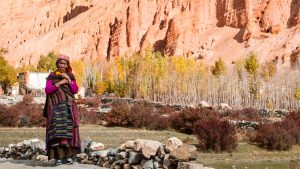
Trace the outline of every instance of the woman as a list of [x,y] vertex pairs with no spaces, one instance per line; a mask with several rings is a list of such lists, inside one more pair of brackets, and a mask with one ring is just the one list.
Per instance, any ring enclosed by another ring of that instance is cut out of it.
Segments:
[[57,71],[51,72],[47,78],[45,91],[47,96],[45,105],[44,110],[44,117],[47,118],[46,135],[46,144],[48,159],[55,159],[55,165],[59,165],[63,163],[69,164],[73,163],[72,157],[80,152],[80,144],[79,127],[77,106],[75,102],[74,94],[78,93],[78,87],[70,66],[70,61],[69,57],[64,55],[60,55],[56,61]]

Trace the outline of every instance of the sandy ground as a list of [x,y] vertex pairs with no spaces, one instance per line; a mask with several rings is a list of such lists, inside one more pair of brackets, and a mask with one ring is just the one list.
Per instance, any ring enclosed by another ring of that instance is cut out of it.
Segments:
[[94,165],[87,165],[76,163],[75,163],[72,165],[62,165],[54,167],[52,167],[53,163],[52,161],[48,162],[33,161],[27,160],[18,160],[6,159],[0,158],[0,169],[32,169],[30,168],[39,169],[79,169],[107,169],[105,168]]

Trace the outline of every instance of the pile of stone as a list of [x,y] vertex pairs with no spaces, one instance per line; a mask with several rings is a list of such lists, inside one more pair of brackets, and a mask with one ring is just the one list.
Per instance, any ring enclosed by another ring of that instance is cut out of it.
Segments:
[[[211,169],[200,164],[196,163],[196,147],[192,145],[183,144],[181,140],[175,137],[172,137],[167,140],[166,145],[154,140],[139,139],[127,141],[118,148],[116,149],[105,149],[105,146],[101,143],[97,143],[93,141],[83,142],[82,147],[83,153],[77,154],[74,160],[77,162],[85,164],[92,164],[107,168],[118,169],[168,169]],[[27,160],[48,161],[45,150],[45,143],[38,139],[32,139],[30,140],[25,140],[17,144],[9,144],[9,147],[0,147],[0,158],[10,158],[18,160]]]
[[289,112],[288,110],[280,109],[261,109],[257,112],[263,116],[273,117],[277,117],[281,118],[286,116],[290,113]]
[[0,158],[11,158],[19,160],[32,160],[47,161],[47,156],[45,156],[46,152],[45,151],[45,143],[42,141],[38,139],[33,139],[29,140],[24,140],[24,141],[17,144],[9,144],[8,147],[1,147],[0,150]]
[[176,104],[167,104],[160,102],[149,101],[147,100],[141,99],[123,98],[117,98],[105,97],[101,99],[101,101],[100,114],[103,114],[109,112],[112,108],[113,103],[117,103],[116,104],[120,103],[124,103],[130,106],[141,103],[149,105],[154,108],[156,109],[165,108],[171,108],[177,111],[179,111],[185,108],[192,107],[194,106],[187,106]]
[[230,122],[236,126],[242,128],[242,129],[253,130],[257,128],[258,126],[262,124],[263,123],[253,121],[239,120],[229,120],[229,122]]
[[78,154],[76,157],[76,161],[80,163],[89,164],[93,164],[98,165],[102,167],[118,169],[124,168],[125,169],[161,169],[165,168],[172,169],[210,169],[199,164],[195,162],[196,158],[196,147],[192,145],[183,144],[181,140],[175,137],[172,137],[167,140],[166,144],[163,144],[157,141],[151,140],[142,139],[132,140],[126,142],[116,149],[99,150],[105,147],[101,143],[97,143],[93,142],[89,144],[85,150],[85,153]]

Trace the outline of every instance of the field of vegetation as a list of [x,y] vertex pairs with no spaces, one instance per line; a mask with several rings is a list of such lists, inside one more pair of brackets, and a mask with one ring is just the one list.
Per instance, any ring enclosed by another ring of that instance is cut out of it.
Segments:
[[[78,85],[86,87],[88,95],[98,95],[94,98],[78,99],[81,128],[81,139],[86,140],[91,140],[103,143],[109,148],[117,147],[126,141],[141,138],[157,140],[163,142],[173,136],[180,138],[183,142],[196,145],[198,149],[198,163],[217,168],[249,168],[275,169],[284,168],[295,169],[300,167],[300,77],[300,69],[296,67],[278,71],[276,59],[259,65],[256,53],[249,53],[245,58],[228,65],[221,59],[217,60],[213,65],[207,65],[201,61],[180,56],[168,57],[149,49],[142,52],[129,57],[117,57],[110,61],[96,60],[73,61],[72,65]],[[0,105],[0,147],[32,138],[45,139],[45,120],[42,116],[43,105],[33,104],[33,96],[25,95],[23,101],[10,106]],[[23,71],[36,71],[47,72],[55,69],[56,53],[52,52],[46,56],[42,56],[37,66],[27,65],[16,69],[8,65],[3,56],[0,56],[0,86],[6,91],[17,81],[16,74]],[[168,107],[157,108],[145,102],[131,105],[122,102],[112,103],[112,110],[104,114],[99,114],[98,109],[105,104],[100,102],[101,96],[111,94],[120,98],[126,97],[164,103],[182,105],[181,110]],[[204,100],[209,103],[208,108],[204,108],[198,104]],[[224,103],[231,106],[225,109],[218,107]],[[240,125],[240,121],[249,123],[250,127]],[[4,55],[6,51],[1,48],[0,55]],[[275,116],[271,112],[281,112]]]
[[[217,168],[218,169],[230,169],[234,166],[239,169],[245,169],[246,167],[249,169],[263,169],[267,168],[272,169],[295,169],[300,167],[300,146],[295,146],[288,151],[269,151],[244,142],[240,140],[236,150],[231,153],[226,152],[222,153],[206,152],[199,151],[197,161],[208,166]],[[184,134],[168,130],[160,131],[141,129],[131,129],[120,127],[105,127],[97,125],[82,125],[80,131],[82,140],[92,140],[103,143],[107,148],[109,147],[116,148],[127,140],[133,140],[139,138],[141,138],[157,140],[163,143],[170,137],[175,136],[179,138],[184,142],[190,144],[197,144],[197,138],[188,134]],[[10,143],[15,143],[20,142],[26,139],[38,138],[43,140],[45,137],[45,128],[38,127],[36,128],[0,128],[0,147],[5,146],[5,147]]]

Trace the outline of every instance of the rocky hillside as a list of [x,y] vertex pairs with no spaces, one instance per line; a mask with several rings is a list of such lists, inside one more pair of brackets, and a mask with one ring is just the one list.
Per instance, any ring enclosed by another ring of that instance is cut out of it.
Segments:
[[70,55],[74,59],[86,57],[112,58],[119,55],[129,54],[147,47],[151,46],[156,50],[171,55],[182,55],[202,59],[210,64],[221,56],[228,63],[243,57],[251,51],[257,52],[261,62],[273,60],[284,66],[299,65],[300,41],[300,1],[296,0],[174,0],[66,0],[8,0],[1,3],[0,10],[0,47],[8,48],[7,59],[15,66],[22,64],[36,64],[41,54],[46,54],[53,50]]

